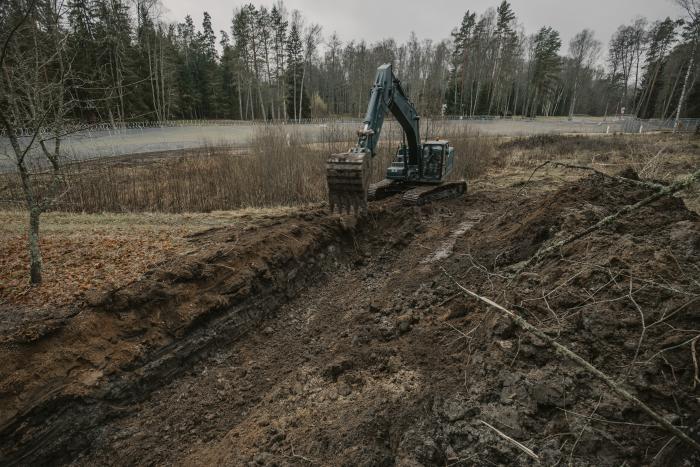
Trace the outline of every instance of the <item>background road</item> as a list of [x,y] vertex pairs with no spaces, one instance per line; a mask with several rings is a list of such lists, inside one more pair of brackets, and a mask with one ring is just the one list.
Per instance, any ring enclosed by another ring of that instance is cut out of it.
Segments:
[[[271,130],[269,125],[238,123],[230,124],[183,125],[175,127],[126,129],[116,130],[86,130],[69,136],[63,140],[64,155],[71,160],[82,160],[95,158],[214,146],[247,147],[256,133]],[[619,132],[623,130],[623,122],[614,119],[588,118],[569,121],[565,118],[541,118],[536,120],[462,120],[426,122],[431,137],[437,137],[442,132],[467,128],[489,135],[516,136],[520,135],[573,133],[580,134]],[[288,125],[284,126],[291,132],[298,131],[302,137],[310,142],[319,141],[331,126],[338,126],[340,131],[335,133],[351,138],[354,130],[359,124],[355,122],[331,122]],[[14,168],[12,153],[7,138],[0,138],[0,171],[8,171]],[[396,134],[398,127],[397,123],[387,121],[389,131]]]

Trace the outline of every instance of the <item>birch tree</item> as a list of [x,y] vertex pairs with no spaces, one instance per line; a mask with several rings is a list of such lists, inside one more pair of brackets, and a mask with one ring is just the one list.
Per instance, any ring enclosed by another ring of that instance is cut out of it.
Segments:
[[696,63],[696,55],[698,51],[698,43],[700,40],[700,0],[676,0],[676,3],[686,11],[687,17],[687,22],[688,40],[690,44],[688,62],[681,93],[679,98],[675,115],[674,128],[674,133],[677,131],[682,109],[688,94],[688,85],[691,75],[694,74]]

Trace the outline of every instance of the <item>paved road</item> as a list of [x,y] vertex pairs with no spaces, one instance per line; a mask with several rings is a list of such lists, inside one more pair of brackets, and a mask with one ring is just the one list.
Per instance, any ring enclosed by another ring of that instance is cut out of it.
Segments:
[[[269,131],[270,127],[259,125],[242,125],[218,125],[133,129],[113,131],[86,131],[70,136],[64,140],[64,153],[69,158],[75,160],[172,150],[221,145],[240,147],[248,146],[257,131]],[[551,133],[600,133],[621,131],[622,125],[618,122],[592,118],[569,121],[565,119],[543,119],[534,120],[452,121],[431,123],[427,124],[431,133],[446,133],[459,127],[469,127],[483,134],[512,136]],[[328,124],[287,125],[290,132],[297,131],[310,142],[320,140],[329,129]],[[13,167],[8,140],[0,137],[0,171],[11,170]],[[337,123],[340,133],[350,138],[358,123]],[[393,133],[399,129],[393,121]]]

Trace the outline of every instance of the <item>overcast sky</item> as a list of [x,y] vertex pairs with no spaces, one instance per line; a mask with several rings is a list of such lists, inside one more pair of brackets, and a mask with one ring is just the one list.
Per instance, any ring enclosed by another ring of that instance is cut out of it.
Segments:
[[[326,0],[284,0],[288,10],[299,9],[307,21],[320,23],[325,37],[336,31],[344,43],[357,38],[371,42],[385,38],[393,38],[400,43],[407,39],[411,31],[415,31],[419,39],[429,38],[437,41],[448,37],[452,29],[458,26],[466,9],[480,13],[488,8],[497,6],[501,0],[346,0],[342,1]],[[563,41],[562,54],[567,52],[569,39],[577,32],[585,28],[593,29],[598,39],[606,46],[610,37],[620,24],[628,23],[637,16],[644,16],[651,20],[680,16],[681,12],[671,0],[510,0],[513,9],[528,35],[543,26],[552,26],[560,32]],[[165,18],[169,21],[181,22],[187,13],[192,16],[197,26],[201,26],[202,12],[207,11],[212,15],[213,25],[218,38],[221,28],[229,33],[233,9],[248,2],[224,0],[162,0],[165,8]],[[273,1],[252,1],[256,5],[272,6]]]

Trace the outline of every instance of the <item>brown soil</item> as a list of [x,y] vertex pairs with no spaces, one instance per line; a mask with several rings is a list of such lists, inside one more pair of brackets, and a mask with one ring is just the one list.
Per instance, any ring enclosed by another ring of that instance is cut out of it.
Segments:
[[332,217],[316,206],[277,216],[244,218],[234,226],[213,228],[187,237],[188,254],[173,256],[130,285],[110,289],[53,326],[28,339],[22,332],[6,332],[0,353],[4,365],[0,374],[0,458],[10,465],[49,462],[82,465],[160,464],[201,465],[531,465],[534,461],[481,422],[486,422],[536,452],[542,464],[609,465],[674,465],[697,462],[688,449],[659,428],[640,409],[618,398],[579,367],[552,352],[544,342],[520,331],[495,311],[459,295],[443,268],[464,286],[506,305],[608,374],[683,430],[698,439],[700,404],[694,378],[693,341],[700,333],[700,218],[677,198],[666,198],[573,243],[514,278],[511,273],[543,244],[569,235],[650,193],[635,186],[593,176],[563,183],[554,191],[537,190],[530,184],[478,187],[465,197],[420,208],[404,207],[394,198],[373,205],[365,219]]

